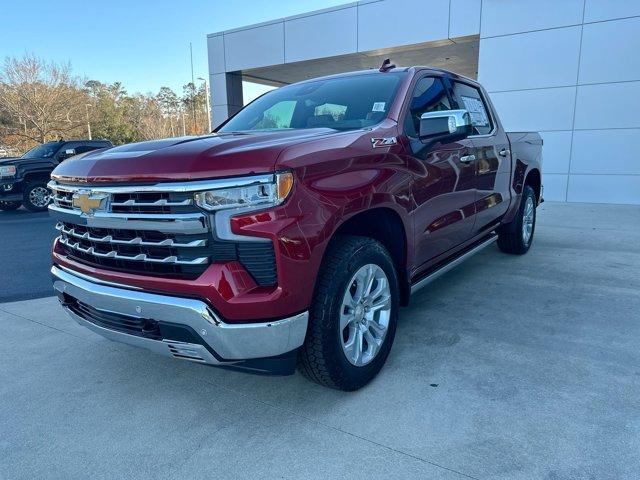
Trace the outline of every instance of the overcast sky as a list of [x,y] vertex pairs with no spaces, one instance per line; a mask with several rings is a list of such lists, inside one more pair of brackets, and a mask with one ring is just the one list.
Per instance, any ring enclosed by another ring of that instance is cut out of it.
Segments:
[[[156,93],[161,86],[169,86],[181,93],[181,87],[191,80],[189,53],[189,42],[193,43],[195,77],[207,77],[206,34],[345,3],[345,0],[211,0],[207,1],[187,0],[174,1],[156,0],[113,0],[98,2],[83,0],[33,0],[23,1],[1,0],[0,45],[0,57],[21,56],[27,52],[46,59],[71,63],[76,74],[104,82],[121,81],[129,93]],[[250,89],[247,96],[258,93],[260,89]]]

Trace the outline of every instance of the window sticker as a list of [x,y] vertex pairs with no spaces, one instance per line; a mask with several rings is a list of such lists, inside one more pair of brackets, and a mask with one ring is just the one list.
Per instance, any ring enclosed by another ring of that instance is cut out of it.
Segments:
[[372,109],[373,112],[384,112],[385,110],[386,102],[374,102]]
[[489,121],[483,102],[479,98],[464,96],[461,95],[461,98],[464,104],[466,109],[469,113],[471,118],[472,124],[475,126],[489,126]]

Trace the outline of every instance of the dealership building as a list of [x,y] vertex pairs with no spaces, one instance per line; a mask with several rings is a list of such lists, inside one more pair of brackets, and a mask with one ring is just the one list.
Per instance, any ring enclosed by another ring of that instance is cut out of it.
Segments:
[[378,67],[384,58],[390,58],[398,66],[425,65],[447,69],[480,81],[488,91],[507,131],[539,131],[544,138],[543,167],[545,199],[558,201],[640,204],[640,143],[640,0],[363,0],[336,7],[208,35],[208,50],[213,122],[217,125],[243,106],[242,80],[273,86],[281,86],[305,79],[336,73]]

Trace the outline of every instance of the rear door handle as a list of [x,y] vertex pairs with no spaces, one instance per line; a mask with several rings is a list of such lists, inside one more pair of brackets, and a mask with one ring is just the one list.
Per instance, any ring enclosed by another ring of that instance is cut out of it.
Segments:
[[465,155],[460,157],[460,161],[464,163],[468,163],[472,162],[476,160],[476,158],[474,154],[469,154],[471,155]]
[[498,152],[501,157],[506,157],[510,154],[510,150],[505,148],[504,148]]

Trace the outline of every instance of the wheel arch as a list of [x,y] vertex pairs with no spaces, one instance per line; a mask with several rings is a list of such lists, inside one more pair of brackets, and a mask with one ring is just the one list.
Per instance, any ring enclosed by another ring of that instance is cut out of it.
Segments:
[[357,213],[344,220],[333,233],[330,242],[340,235],[356,235],[372,238],[380,242],[388,251],[395,265],[399,280],[400,288],[400,305],[408,305],[410,290],[409,277],[407,267],[408,263],[409,247],[406,225],[400,214],[392,208],[385,206],[378,206]]
[[532,187],[536,195],[536,199],[538,204],[540,203],[541,199],[541,194],[542,188],[540,171],[536,168],[532,168],[527,174],[523,185],[528,185]]
[[48,171],[33,171],[31,172],[26,172],[24,176],[24,181],[27,183],[31,183],[41,181],[47,184],[51,178],[51,173]]

